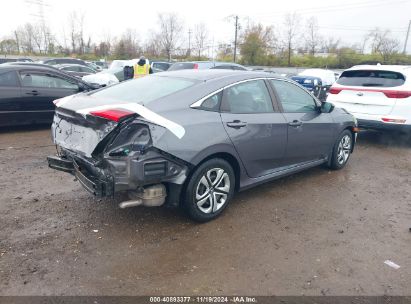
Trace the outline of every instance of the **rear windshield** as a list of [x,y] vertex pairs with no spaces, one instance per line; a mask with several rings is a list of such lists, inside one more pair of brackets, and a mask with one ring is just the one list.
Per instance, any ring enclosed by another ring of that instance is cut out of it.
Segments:
[[193,69],[194,67],[194,63],[176,63],[172,65],[168,70],[169,71],[177,70],[188,69]]
[[141,104],[147,104],[155,100],[177,92],[196,84],[194,80],[178,78],[164,77],[151,75],[148,76],[128,81],[106,88],[90,94],[90,95],[98,97],[113,99],[117,101],[133,102]]
[[403,85],[405,81],[405,77],[401,73],[390,71],[363,70],[362,70],[354,70],[350,71],[344,71],[341,75],[337,82],[338,84],[348,86],[353,86],[376,87],[392,87],[399,86]]

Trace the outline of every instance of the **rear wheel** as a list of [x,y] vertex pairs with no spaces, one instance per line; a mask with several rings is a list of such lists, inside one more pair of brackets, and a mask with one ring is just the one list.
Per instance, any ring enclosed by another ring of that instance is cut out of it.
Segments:
[[349,157],[350,157],[353,145],[353,137],[352,133],[348,130],[344,130],[337,139],[337,140],[334,146],[331,161],[329,167],[336,170],[340,169],[344,167],[348,161]]
[[233,169],[228,162],[222,159],[217,158],[206,161],[197,168],[192,175],[187,186],[184,201],[184,206],[191,218],[200,222],[205,222],[213,219],[220,215],[227,206],[233,195],[235,186],[235,177]]

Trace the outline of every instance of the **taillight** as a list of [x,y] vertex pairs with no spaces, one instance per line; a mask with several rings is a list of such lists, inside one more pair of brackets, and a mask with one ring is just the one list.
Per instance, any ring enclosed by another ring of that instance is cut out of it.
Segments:
[[90,116],[91,115],[99,117],[118,122],[122,119],[123,119],[136,113],[129,111],[121,109],[108,109],[106,110],[99,110],[90,112]]
[[196,63],[194,63],[193,69],[198,69],[199,67],[200,66]]
[[392,123],[405,123],[406,121],[406,119],[402,119],[386,118],[382,118],[382,121]]
[[328,93],[333,94],[337,94],[341,92],[343,90],[353,91],[362,92],[372,92],[383,93],[386,97],[391,98],[396,98],[398,99],[411,97],[411,91],[403,91],[389,90],[369,89],[348,88],[344,87],[345,88],[337,88],[331,87]]
[[343,90],[340,88],[331,87],[329,91],[328,92],[328,93],[333,94],[337,94],[341,92]]

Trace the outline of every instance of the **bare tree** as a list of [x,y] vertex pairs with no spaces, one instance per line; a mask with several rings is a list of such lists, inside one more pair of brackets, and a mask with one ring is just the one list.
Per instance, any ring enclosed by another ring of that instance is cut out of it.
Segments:
[[307,20],[306,25],[306,32],[304,36],[305,44],[306,47],[309,52],[313,57],[321,47],[322,42],[323,38],[322,37],[319,33],[318,20],[314,17],[312,17]]
[[340,40],[333,37],[328,37],[328,38],[323,40],[323,51],[326,53],[336,53],[338,49],[340,42]]
[[205,24],[204,23],[200,23],[196,25],[194,31],[194,45],[198,55],[198,60],[202,59],[201,58],[201,55],[205,45],[206,41],[208,37],[208,32]]
[[149,37],[146,41],[144,47],[144,53],[150,58],[158,58],[162,55],[161,50],[162,52],[162,45],[160,37],[160,34],[157,33],[153,31],[149,32]]
[[288,66],[292,65],[291,64],[291,57],[293,50],[295,47],[295,41],[297,37],[300,25],[300,16],[295,13],[291,14],[287,14],[285,17],[284,23],[285,29],[285,42],[287,50],[288,62]]
[[84,21],[85,17],[84,13],[79,14],[78,15],[76,11],[72,11],[69,15],[69,29],[71,44],[72,52],[75,53],[77,52],[81,54],[84,53],[84,48],[85,44],[84,39]]
[[183,26],[177,14],[173,13],[158,14],[158,19],[160,27],[159,37],[163,48],[169,60],[171,60],[172,53],[176,48],[178,43],[181,36]]
[[371,42],[371,52],[376,53],[381,55],[384,61],[388,61],[390,57],[394,54],[398,52],[399,48],[399,42],[397,39],[393,38],[391,32],[388,30],[384,30],[376,28],[369,33],[369,38]]

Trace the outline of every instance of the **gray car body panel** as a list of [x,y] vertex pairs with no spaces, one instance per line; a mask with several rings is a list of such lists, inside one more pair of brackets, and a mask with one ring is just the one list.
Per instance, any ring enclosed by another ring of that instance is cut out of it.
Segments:
[[[336,138],[345,129],[357,126],[354,118],[345,111],[337,108],[330,113],[313,112],[309,113],[282,113],[273,88],[269,88],[276,112],[260,114],[238,114],[214,112],[189,107],[195,102],[232,84],[246,80],[275,78],[284,81],[289,81],[281,78],[273,77],[269,73],[220,70],[205,70],[201,71],[181,70],[182,71],[164,72],[151,77],[176,77],[194,79],[196,83],[192,86],[144,105],[146,109],[184,128],[184,135],[179,137],[169,129],[156,123],[149,115],[136,117],[141,122],[146,122],[150,129],[153,151],[147,156],[138,154],[129,156],[129,163],[165,157],[163,153],[180,169],[178,173],[157,182],[165,181],[174,184],[182,185],[192,169],[215,154],[228,156],[236,161],[239,171],[237,185],[239,190],[243,190],[266,181],[290,174],[329,161]],[[88,107],[104,105],[104,100],[93,98],[91,94],[81,94],[74,97],[57,111],[57,117],[59,112],[80,112]],[[151,183],[129,174],[124,176],[120,190],[130,190],[130,185],[137,186]],[[226,127],[226,123],[237,119],[247,121],[247,127],[238,130]],[[123,167],[124,163],[116,165],[116,161],[106,155],[104,159],[115,172],[116,166]],[[302,126],[297,129],[287,124],[297,119],[303,122]],[[126,181],[131,175],[139,181]],[[119,99],[118,104],[125,103]]]

